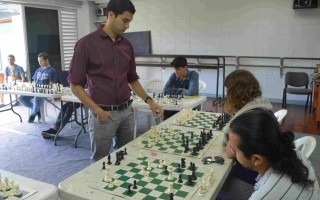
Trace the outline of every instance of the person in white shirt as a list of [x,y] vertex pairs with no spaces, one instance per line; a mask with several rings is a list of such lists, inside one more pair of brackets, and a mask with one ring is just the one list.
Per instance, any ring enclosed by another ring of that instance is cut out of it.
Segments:
[[290,131],[282,131],[281,127],[272,112],[268,110],[257,108],[243,113],[231,122],[228,137],[228,143],[226,147],[243,167],[253,170],[258,172],[257,182],[254,186],[254,191],[251,195],[250,200],[258,200],[262,199],[267,200],[278,200],[276,199],[289,200],[297,199],[302,200],[320,200],[319,185],[313,168],[310,162],[299,150],[295,150],[294,139],[294,134]]

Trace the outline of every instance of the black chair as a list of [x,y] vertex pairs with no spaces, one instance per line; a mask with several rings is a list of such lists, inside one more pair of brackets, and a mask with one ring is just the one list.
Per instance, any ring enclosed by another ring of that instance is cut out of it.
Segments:
[[[310,113],[311,113],[312,105],[312,89],[310,89],[308,88],[309,82],[309,77],[307,73],[303,72],[287,72],[285,76],[285,87],[283,91],[282,108],[286,109],[287,101],[287,93],[289,94],[302,95],[307,95],[307,99],[305,107],[306,110],[309,102],[310,109]],[[292,87],[287,87],[290,86]]]

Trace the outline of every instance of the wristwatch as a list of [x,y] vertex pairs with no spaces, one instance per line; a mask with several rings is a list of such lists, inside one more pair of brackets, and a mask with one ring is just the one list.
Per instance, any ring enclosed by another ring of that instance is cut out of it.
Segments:
[[153,100],[150,96],[147,96],[144,101],[145,101],[146,104],[148,100],[148,99]]

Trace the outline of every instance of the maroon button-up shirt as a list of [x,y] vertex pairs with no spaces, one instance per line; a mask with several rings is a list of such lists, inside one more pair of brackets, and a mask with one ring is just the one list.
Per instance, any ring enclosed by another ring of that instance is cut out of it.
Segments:
[[89,95],[95,103],[106,105],[118,105],[128,100],[131,94],[128,84],[139,79],[139,77],[136,72],[136,67],[133,48],[130,42],[125,38],[120,36],[113,42],[111,38],[100,28],[96,31],[91,33],[80,39],[76,44],[73,57],[71,62],[69,71],[68,82],[74,84],[82,84],[87,75],[88,91]]

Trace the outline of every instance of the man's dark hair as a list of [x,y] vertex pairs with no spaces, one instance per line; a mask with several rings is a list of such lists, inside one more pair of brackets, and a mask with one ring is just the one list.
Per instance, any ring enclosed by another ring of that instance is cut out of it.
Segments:
[[136,10],[131,0],[110,0],[108,4],[106,9],[107,13],[110,11],[114,12],[114,13],[117,18],[117,15],[121,14],[126,11],[130,12],[130,13],[134,14]]
[[183,67],[187,66],[187,61],[185,57],[181,56],[176,56],[178,57],[175,57],[173,61],[170,63],[172,67],[173,66],[175,68]]
[[293,141],[294,139],[294,134],[290,131],[282,131],[281,127],[274,115],[272,111],[261,109],[253,109],[240,115],[233,120],[230,125],[230,132],[231,132],[239,136],[240,140],[238,147],[246,158],[250,159],[253,154],[258,154],[267,158],[270,163],[272,168],[279,173],[284,173],[291,177],[291,182],[300,184],[305,187],[312,186],[314,181],[308,179],[309,172],[307,167],[303,163],[301,159],[297,155]]
[[15,56],[11,54],[10,54],[6,57],[9,57],[15,59]]
[[49,58],[49,54],[44,52],[41,53],[40,54],[39,52],[38,57],[42,57],[44,60],[48,60]]

